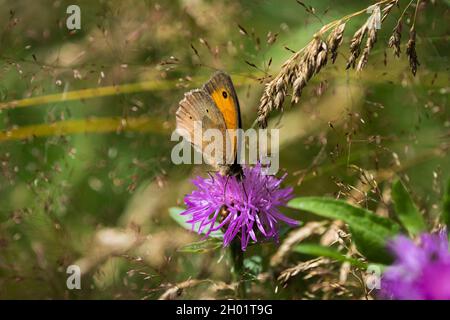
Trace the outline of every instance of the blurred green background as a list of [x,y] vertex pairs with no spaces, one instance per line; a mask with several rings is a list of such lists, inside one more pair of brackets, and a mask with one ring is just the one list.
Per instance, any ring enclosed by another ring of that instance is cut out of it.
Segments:
[[[187,89],[199,87],[217,68],[228,72],[234,80],[240,101],[245,129],[253,123],[263,87],[259,80],[267,74],[276,75],[282,63],[306,44],[323,24],[369,6],[373,1],[324,0],[303,2],[314,7],[313,15],[295,0],[208,1],[204,0],[154,1],[76,1],[81,9],[81,30],[71,33],[66,27],[66,9],[73,1],[0,1],[0,247],[0,298],[156,299],[178,283],[185,283],[181,298],[220,298],[232,296],[230,266],[225,251],[218,250],[202,254],[182,253],[176,249],[201,238],[177,226],[168,213],[168,207],[183,206],[183,196],[192,190],[190,179],[206,172],[209,168],[192,165],[173,166],[169,156],[174,143],[169,140],[178,103]],[[379,33],[366,70],[359,74],[345,68],[349,40],[354,32],[368,17],[364,14],[349,21],[336,65],[329,64],[308,85],[300,103],[272,116],[270,126],[280,128],[280,166],[288,175],[285,184],[295,186],[295,195],[331,196],[345,199],[388,216],[391,208],[389,192],[391,180],[397,176],[404,180],[431,225],[436,219],[445,183],[450,177],[449,144],[450,140],[449,79],[449,7],[447,1],[422,1],[417,20],[417,50],[421,65],[416,77],[412,77],[404,51],[413,10],[406,12],[401,59],[396,59],[386,44],[401,10],[394,8]],[[297,277],[286,286],[278,282],[268,264],[277,244],[265,244],[246,252],[253,298],[295,299],[300,298],[336,298],[338,293],[310,289],[311,279]],[[75,90],[113,86],[119,87],[131,83],[132,92],[103,95],[98,91],[68,100],[63,96]],[[83,273],[82,290],[68,290],[66,268],[72,264],[81,265]],[[10,101],[62,93],[57,99],[25,103],[24,107],[11,107]],[[328,276],[339,272],[339,266],[332,266],[314,281],[325,282]],[[363,293],[357,286],[345,292],[345,297],[359,298]],[[300,255],[290,254],[287,266],[308,259]],[[317,219],[307,215],[283,211],[301,221]],[[401,9],[410,1],[399,0]]]

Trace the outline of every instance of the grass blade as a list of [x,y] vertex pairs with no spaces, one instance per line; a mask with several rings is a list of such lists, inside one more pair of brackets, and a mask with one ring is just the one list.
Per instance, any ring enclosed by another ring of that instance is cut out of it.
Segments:
[[393,183],[392,188],[392,197],[394,204],[396,213],[400,221],[409,233],[410,235],[414,236],[426,230],[426,224],[423,217],[415,205],[410,195],[401,181],[398,180]]
[[322,246],[317,244],[313,244],[305,243],[306,244],[301,244],[295,247],[293,251],[298,253],[320,257],[325,257],[341,262],[348,262],[352,265],[361,269],[367,269],[367,263],[366,263],[354,258],[347,257],[335,249],[334,248]]
[[348,224],[353,237],[359,251],[373,262],[378,262],[385,263],[390,261],[391,259],[386,249],[386,241],[393,237],[398,233],[400,229],[399,225],[388,219],[377,216],[372,212],[358,207],[355,207],[343,201],[329,198],[307,197],[302,198],[295,198],[288,203],[289,207],[306,211],[311,212],[320,216],[335,220],[340,220]]
[[[176,221],[179,225],[186,229],[190,231],[194,230],[196,232],[198,229],[198,224],[194,224],[194,229],[192,229],[192,224],[187,222],[190,218],[189,216],[185,215],[181,215],[181,213],[186,210],[180,207],[172,207],[170,208],[169,209],[169,213],[172,219]],[[209,237],[223,238],[223,233],[219,230],[210,233]]]

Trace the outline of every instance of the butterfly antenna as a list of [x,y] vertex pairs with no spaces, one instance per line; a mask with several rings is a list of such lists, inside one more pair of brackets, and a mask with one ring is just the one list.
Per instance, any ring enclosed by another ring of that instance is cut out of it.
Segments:
[[[267,184],[264,184],[264,188],[265,188],[268,194],[269,194],[272,192],[268,189]],[[265,179],[267,180],[267,175],[265,175]]]
[[214,171],[207,171],[208,176],[211,178],[213,183],[215,182],[215,178],[213,174],[211,174],[216,172]]
[[248,195],[246,191],[244,183],[241,181],[243,190],[246,200],[248,200]]
[[230,176],[227,176],[227,177],[224,189],[224,193],[223,196],[225,200],[226,197],[226,191],[228,183]]

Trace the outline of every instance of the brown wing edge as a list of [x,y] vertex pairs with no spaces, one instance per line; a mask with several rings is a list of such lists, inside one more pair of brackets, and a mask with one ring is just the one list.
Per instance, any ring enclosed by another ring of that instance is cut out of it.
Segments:
[[225,71],[217,70],[211,77],[203,86],[202,89],[211,95],[213,91],[218,88],[219,83],[225,83],[227,87],[231,93],[234,100],[236,102],[238,119],[238,129],[242,128],[242,124],[239,101],[231,78]]
[[[194,128],[193,121],[201,121],[203,124],[205,115],[210,114],[206,117],[210,120],[216,118],[220,122],[213,125],[218,128],[222,126],[223,130],[226,130],[225,120],[209,94],[202,89],[195,89],[186,93],[183,99],[179,103],[179,107],[176,112],[176,129],[179,135],[183,136],[199,153],[203,153],[203,145],[196,145],[192,139],[194,136]],[[204,112],[206,108],[209,112]]]

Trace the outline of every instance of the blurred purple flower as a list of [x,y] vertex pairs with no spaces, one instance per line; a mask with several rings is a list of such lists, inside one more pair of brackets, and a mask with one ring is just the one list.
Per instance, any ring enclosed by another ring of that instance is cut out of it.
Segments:
[[260,237],[278,240],[278,222],[283,221],[291,225],[298,225],[298,222],[283,215],[276,207],[285,205],[288,200],[292,198],[292,188],[279,188],[286,175],[279,179],[274,176],[263,175],[261,163],[255,166],[243,168],[244,176],[241,181],[235,176],[227,177],[218,173],[207,178],[197,177],[192,183],[198,188],[184,198],[188,209],[180,214],[192,216],[187,222],[192,224],[192,229],[207,236],[212,232],[221,229],[224,233],[224,246],[228,246],[235,237],[239,234],[242,250],[245,251],[250,239],[257,242]]
[[450,256],[447,232],[444,230],[439,233],[433,234],[422,234],[418,245],[408,238],[404,236],[400,236],[393,240],[389,245],[390,249],[396,257],[394,264],[387,268],[383,275],[381,283],[381,296],[384,298],[389,298],[405,300],[446,300],[450,299]]

